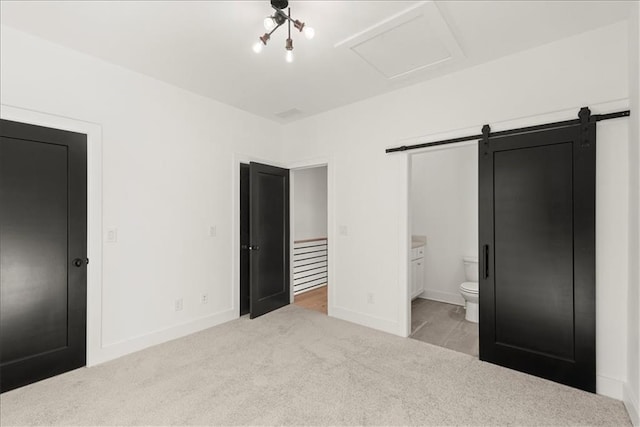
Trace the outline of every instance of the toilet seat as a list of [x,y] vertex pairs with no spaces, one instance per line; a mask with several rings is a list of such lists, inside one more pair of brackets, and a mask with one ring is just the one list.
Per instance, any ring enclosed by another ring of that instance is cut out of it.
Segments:
[[479,283],[477,282],[465,282],[460,285],[460,290],[471,294],[478,294],[479,292]]

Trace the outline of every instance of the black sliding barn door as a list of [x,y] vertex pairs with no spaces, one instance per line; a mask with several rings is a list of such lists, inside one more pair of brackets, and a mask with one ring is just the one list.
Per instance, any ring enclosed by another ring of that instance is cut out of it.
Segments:
[[589,391],[595,391],[595,122],[584,127],[579,125],[502,137],[492,137],[479,142],[479,186],[480,266],[480,359]]
[[0,125],[0,384],[2,392],[85,365],[86,355],[86,264],[87,214],[86,135],[2,120]]
[[250,174],[250,244],[249,248],[250,268],[250,318],[254,318],[286,305],[290,304],[289,234],[289,170],[253,162],[249,164]]

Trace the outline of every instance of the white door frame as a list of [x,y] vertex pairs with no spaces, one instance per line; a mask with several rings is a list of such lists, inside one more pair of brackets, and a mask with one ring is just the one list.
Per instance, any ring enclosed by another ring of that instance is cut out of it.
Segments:
[[84,134],[87,136],[87,256],[90,261],[87,267],[87,297],[86,366],[92,366],[101,362],[103,358],[102,325],[102,126],[98,124],[36,111],[9,105],[0,104],[0,118],[9,120]]
[[[333,230],[334,230],[334,204],[333,197],[334,193],[333,188],[333,170],[331,162],[329,158],[317,158],[303,161],[295,162],[288,165],[288,169],[292,171],[323,167],[327,167],[327,217],[328,263],[327,292],[328,290],[327,303],[327,313],[331,317],[334,305],[334,290],[335,276],[333,267],[334,265],[334,254],[335,242]],[[294,303],[293,272],[293,265],[295,221],[294,196],[295,181],[294,174],[290,174],[290,281],[291,285],[290,290],[290,302]]]
[[[411,273],[409,267],[412,230],[411,188],[412,184],[412,172],[413,156],[439,151],[459,148],[471,145],[476,145],[478,141],[472,140],[462,142],[413,150],[410,152],[404,152],[404,161],[403,168],[407,172],[403,174],[406,184],[407,191],[406,196],[406,201],[403,205],[406,210],[406,214],[402,214],[402,218],[406,218],[406,224],[400,226],[407,232],[403,233],[406,241],[401,242],[404,248],[410,248],[401,252],[407,257],[400,262],[406,266],[406,277],[402,280],[406,280],[406,305],[401,306],[404,322],[401,331],[403,336],[408,337],[411,333]],[[450,137],[441,135],[436,139],[447,139]]]
[[[328,284],[335,283],[335,273],[332,268],[335,243],[334,236],[334,194],[333,185],[334,181],[332,161],[328,158],[320,158],[286,164],[268,159],[259,158],[243,153],[234,153],[232,157],[232,181],[231,219],[232,227],[231,240],[232,256],[231,271],[232,282],[231,305],[235,318],[239,317],[239,292],[240,280],[239,276],[240,224],[239,220],[240,208],[240,165],[255,162],[271,165],[292,170],[297,170],[323,166],[327,167],[327,216],[328,259]],[[293,266],[293,234],[294,228],[293,191],[294,181],[290,173],[290,266]],[[334,304],[334,287],[330,285],[328,289],[328,299],[327,303],[328,313],[331,317]],[[290,302],[293,303],[293,277],[292,268],[290,268]]]
[[[411,194],[412,156],[428,152],[457,147],[476,143],[475,140],[451,145],[430,147],[397,153],[400,173],[400,187],[399,191],[400,205],[398,221],[399,227],[398,251],[400,255],[399,276],[399,283],[405,285],[400,288],[400,292],[398,335],[408,337],[411,333],[411,287],[410,260],[412,227]],[[449,132],[427,135],[399,141],[399,145],[410,145],[451,138],[474,133],[478,128],[466,128]]]

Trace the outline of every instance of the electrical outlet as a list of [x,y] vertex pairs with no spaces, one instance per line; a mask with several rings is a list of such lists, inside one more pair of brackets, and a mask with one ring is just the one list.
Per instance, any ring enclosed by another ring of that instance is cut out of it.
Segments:
[[203,304],[207,304],[208,302],[208,294],[202,294],[201,297],[201,303]]
[[180,299],[176,299],[174,305],[174,311],[182,311],[183,309],[183,300],[181,297]]
[[367,301],[369,304],[373,304],[374,302],[374,294],[370,292],[370,293],[367,294]]
[[217,235],[217,230],[215,225],[211,225],[210,227],[209,225],[209,229],[208,233],[209,237],[216,237]]
[[111,227],[107,229],[106,236],[106,242],[109,243],[116,243],[118,238],[118,232],[117,228],[113,227]]

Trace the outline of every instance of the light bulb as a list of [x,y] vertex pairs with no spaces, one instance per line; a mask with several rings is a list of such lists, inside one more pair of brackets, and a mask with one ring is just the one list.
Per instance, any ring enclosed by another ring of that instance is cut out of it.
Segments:
[[303,30],[306,39],[313,39],[315,35],[315,30],[311,27],[305,26]]
[[270,16],[269,16],[264,19],[264,26],[267,31],[270,31],[274,29],[276,25],[275,20]]
[[286,61],[289,63],[293,62],[294,57],[293,56],[293,51],[291,50],[287,50],[286,55]]
[[261,41],[257,41],[253,46],[253,51],[256,53],[260,53],[263,49],[264,45]]

